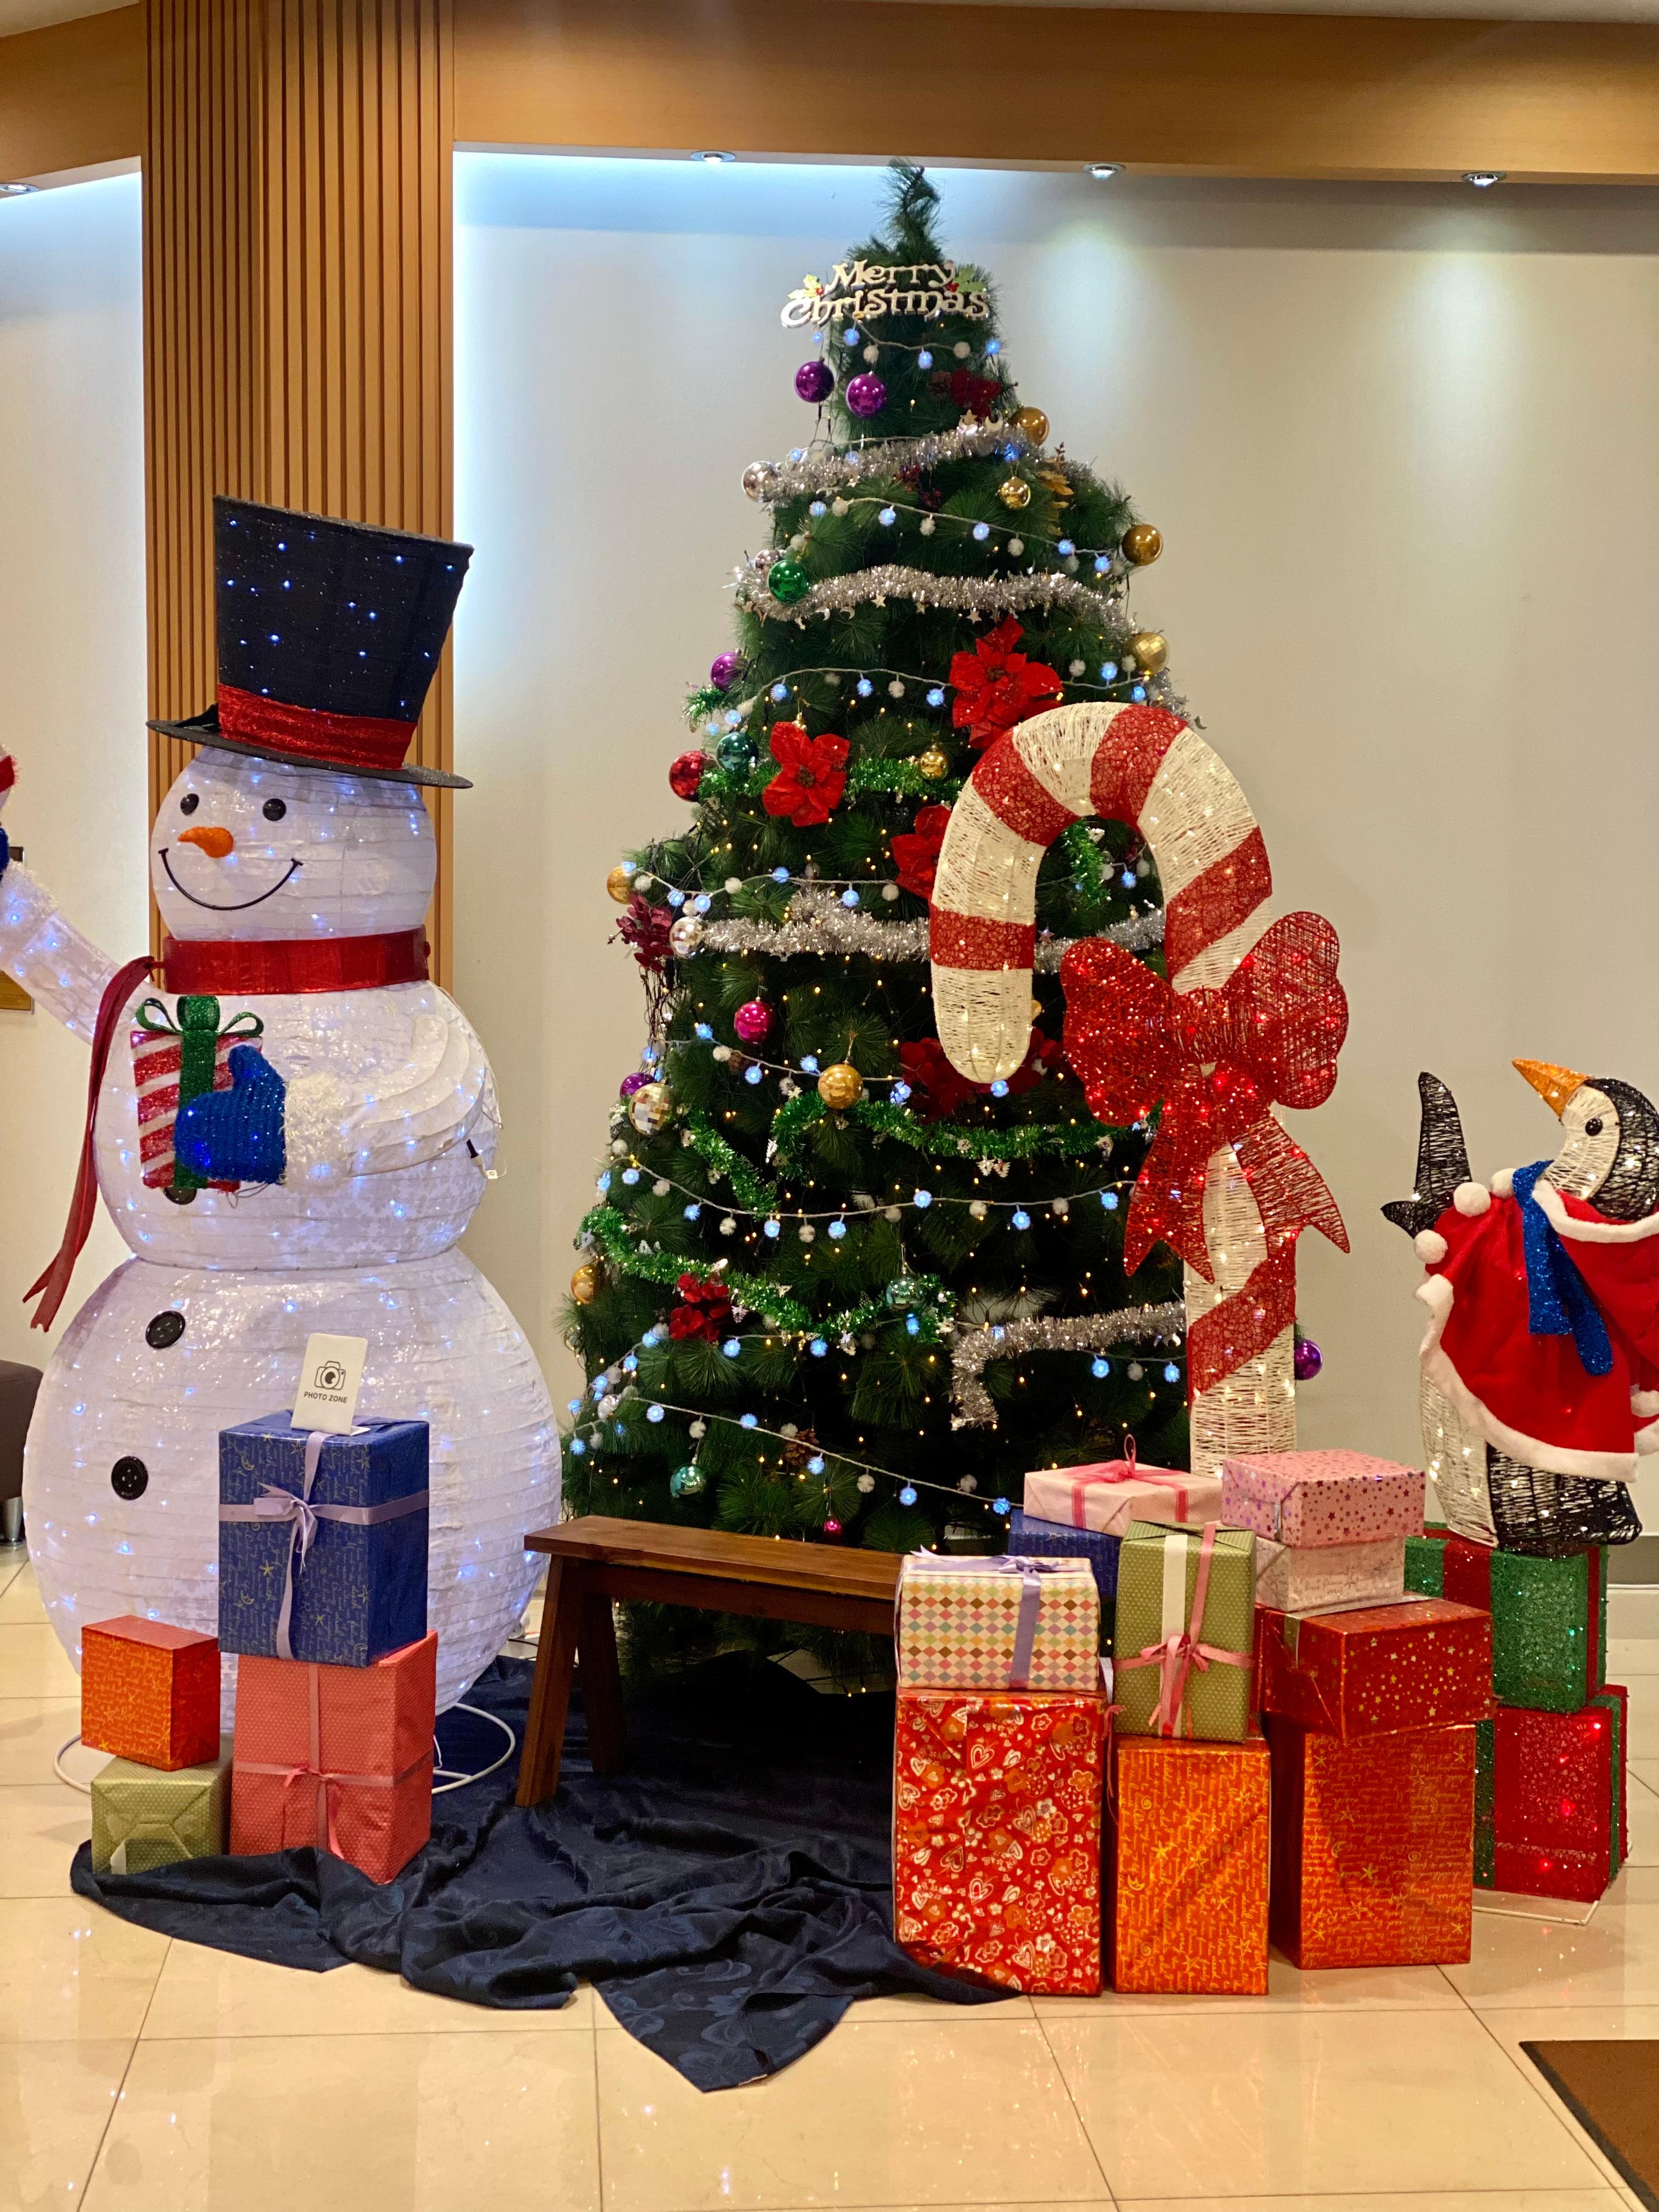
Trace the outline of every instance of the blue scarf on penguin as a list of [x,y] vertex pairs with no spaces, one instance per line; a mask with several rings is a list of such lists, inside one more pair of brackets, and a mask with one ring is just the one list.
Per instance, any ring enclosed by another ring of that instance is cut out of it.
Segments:
[[1520,1207],[1528,1297],[1528,1334],[1536,1336],[1571,1336],[1581,1364],[1589,1376],[1607,1376],[1613,1365],[1612,1347],[1605,1322],[1565,1246],[1534,1195],[1535,1185],[1551,1163],[1544,1159],[1514,1171],[1511,1188]]

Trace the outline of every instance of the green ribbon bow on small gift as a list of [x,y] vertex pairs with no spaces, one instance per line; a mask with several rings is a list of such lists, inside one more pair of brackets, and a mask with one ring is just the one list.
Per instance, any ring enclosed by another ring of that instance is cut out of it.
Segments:
[[[133,1017],[138,1027],[151,1034],[177,1036],[179,1042],[180,1060],[177,1105],[180,1110],[192,1099],[214,1090],[220,1038],[262,1036],[264,1022],[251,1012],[238,1013],[222,1030],[220,1000],[210,994],[186,994],[179,997],[176,1023],[162,1000],[153,996],[142,1000]],[[193,1192],[206,1186],[206,1180],[185,1167],[175,1157],[170,1188],[173,1193]]]

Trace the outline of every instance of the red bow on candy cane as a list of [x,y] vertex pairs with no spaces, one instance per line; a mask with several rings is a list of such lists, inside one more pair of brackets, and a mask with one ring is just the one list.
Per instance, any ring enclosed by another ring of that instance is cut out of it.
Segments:
[[1165,1242],[1206,1279],[1214,1279],[1204,1238],[1203,1206],[1206,1164],[1216,1150],[1231,1146],[1258,1206],[1270,1242],[1288,1243],[1305,1226],[1316,1227],[1345,1252],[1349,1242],[1334,1200],[1320,1175],[1268,1110],[1274,1103],[1310,1109],[1330,1096],[1347,1024],[1347,1002],[1336,975],[1339,945],[1334,928],[1316,914],[1297,912],[1273,923],[1224,987],[1180,993],[1131,953],[1106,939],[1088,939],[1066,953],[1060,971],[1067,1001],[1064,1035],[1066,1051],[1097,1119],[1122,1126],[1163,1107],[1158,1132],[1138,1178],[1125,1230],[1125,1267],[1132,1273],[1156,1240]]

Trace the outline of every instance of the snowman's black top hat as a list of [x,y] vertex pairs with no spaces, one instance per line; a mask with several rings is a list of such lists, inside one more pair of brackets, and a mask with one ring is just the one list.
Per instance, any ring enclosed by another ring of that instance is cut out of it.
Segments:
[[436,538],[219,497],[214,501],[217,668],[216,703],[190,720],[149,722],[149,728],[216,748],[391,781],[471,788],[464,777],[408,763],[405,757],[448,630],[472,548]]

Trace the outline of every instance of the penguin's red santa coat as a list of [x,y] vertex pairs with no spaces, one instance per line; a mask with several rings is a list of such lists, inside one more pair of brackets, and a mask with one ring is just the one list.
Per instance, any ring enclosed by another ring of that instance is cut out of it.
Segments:
[[1475,1432],[1500,1451],[1528,1465],[1565,1474],[1628,1481],[1640,1454],[1659,1450],[1659,1213],[1629,1223],[1607,1219],[1589,1203],[1538,1180],[1534,1194],[1603,1317],[1613,1356],[1608,1373],[1588,1374],[1571,1335],[1532,1335],[1521,1205],[1498,1177],[1492,1196],[1479,1184],[1465,1184],[1418,1247],[1430,1270],[1417,1294],[1429,1309],[1431,1322],[1421,1352],[1424,1370]]

